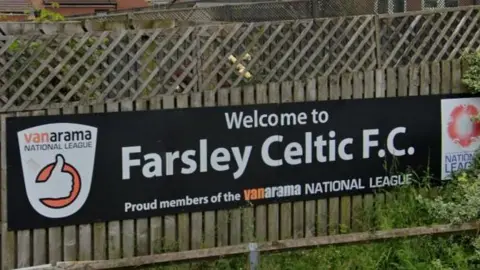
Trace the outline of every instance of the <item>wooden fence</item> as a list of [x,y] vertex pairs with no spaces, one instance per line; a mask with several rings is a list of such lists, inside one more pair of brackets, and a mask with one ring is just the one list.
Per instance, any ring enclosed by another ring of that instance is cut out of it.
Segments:
[[213,247],[220,247],[255,241],[273,241],[362,231],[358,218],[357,208],[387,201],[385,194],[349,196],[290,203],[274,204],[230,210],[186,213],[134,220],[117,221],[56,228],[20,231],[7,231],[6,191],[6,176],[8,172],[5,147],[6,142],[5,121],[6,117],[37,115],[80,114],[86,113],[197,107],[206,107],[230,105],[297,102],[319,100],[351,99],[443,94],[462,92],[461,81],[462,68],[459,59],[405,67],[382,69],[311,78],[304,80],[252,85],[236,88],[213,91],[194,92],[186,94],[157,96],[150,99],[126,100],[115,102],[111,101],[90,105],[75,104],[66,106],[60,99],[56,104],[51,100],[40,110],[4,113],[1,118],[1,210],[2,233],[1,238],[1,268],[5,270],[20,267],[44,264],[53,261],[65,261],[114,259],[161,253],[167,251],[180,251]]
[[[85,31],[80,23],[58,24],[58,32],[43,34],[39,31],[43,28],[29,24],[0,24],[0,81],[0,112],[34,110],[43,109],[54,102],[59,109],[74,104],[90,105],[123,100],[147,100],[160,94],[184,93],[240,87],[253,84],[268,84],[272,82],[293,81],[367,70],[393,68],[426,62],[458,59],[464,49],[480,49],[480,7],[463,7],[436,11],[374,16],[372,15],[277,22],[239,23],[128,30],[121,24],[120,29],[109,31]],[[135,22],[136,26],[149,23]]]

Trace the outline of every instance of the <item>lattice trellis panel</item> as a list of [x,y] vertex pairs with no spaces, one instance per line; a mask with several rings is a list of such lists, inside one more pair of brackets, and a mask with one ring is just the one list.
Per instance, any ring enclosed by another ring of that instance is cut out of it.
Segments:
[[0,111],[44,108],[49,103],[65,104],[69,102],[86,103],[94,103],[98,101],[143,97],[183,90],[184,91],[195,91],[197,86],[195,71],[196,63],[193,52],[196,47],[194,27],[167,30],[108,32],[79,34],[75,35],[48,35],[12,37],[1,37],[4,43],[0,49]]
[[371,15],[277,22],[236,23],[148,30],[128,30],[109,32],[92,32],[65,34],[27,34],[19,36],[0,36],[0,112],[11,111],[42,109],[51,104],[61,107],[69,103],[93,104],[113,100],[147,98],[155,95],[213,90],[250,84],[290,81],[355,71],[392,67],[459,58],[463,49],[480,49],[480,11],[472,8],[459,8],[453,11],[407,15],[380,15],[377,28],[376,17]]
[[374,21],[372,15],[358,17],[314,20],[241,24],[209,25],[184,28],[74,34],[70,35],[49,35],[2,37],[3,44],[0,50],[0,97],[0,111],[32,109],[40,109],[51,103],[62,104],[73,102],[88,104],[110,100],[145,98],[160,94],[167,94],[175,92],[205,91],[251,83],[266,83],[276,81],[293,80],[358,70],[375,68],[375,56]]
[[380,34],[381,67],[394,67],[404,65],[443,60],[451,60],[460,57],[463,50],[468,49],[480,50],[480,30],[479,26],[480,12],[478,9],[462,9],[454,11],[413,15],[404,15],[391,17],[380,15],[380,23],[381,27]]
[[296,80],[305,78],[374,68],[376,64],[375,53],[375,33],[374,20],[372,16],[360,16],[349,18],[338,18],[298,21],[287,23],[269,23],[236,25],[225,31],[215,31],[216,28],[205,26],[209,31],[209,35],[200,39],[203,48],[202,53],[202,82],[200,86],[202,90],[237,86],[244,83],[266,83],[274,81]]

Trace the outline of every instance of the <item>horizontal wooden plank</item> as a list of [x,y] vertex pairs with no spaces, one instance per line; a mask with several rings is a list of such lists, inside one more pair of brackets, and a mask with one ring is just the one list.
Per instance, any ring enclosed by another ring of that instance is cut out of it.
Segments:
[[[273,251],[322,246],[326,245],[351,243],[358,243],[371,241],[427,235],[449,234],[470,231],[474,231],[480,229],[480,223],[476,222],[472,222],[459,225],[438,225],[427,227],[420,227],[382,231],[358,233],[298,239],[293,239],[262,243],[258,245],[259,252]],[[56,266],[71,269],[110,269],[124,267],[135,267],[148,264],[184,261],[184,260],[201,259],[241,254],[249,252],[249,244],[238,245],[225,247],[204,249],[192,251],[186,251],[122,259],[97,261],[77,262],[58,262]]]

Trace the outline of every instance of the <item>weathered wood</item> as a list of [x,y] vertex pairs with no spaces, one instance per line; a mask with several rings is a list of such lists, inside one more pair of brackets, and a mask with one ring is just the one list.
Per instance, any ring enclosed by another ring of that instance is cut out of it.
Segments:
[[[340,221],[339,228],[341,233],[346,233],[350,231],[351,227],[351,196],[344,196],[340,198]],[[353,78],[351,74],[347,73],[342,75],[341,94],[341,99],[347,100],[352,98],[353,96],[352,82]]]
[[[216,242],[216,218],[215,211],[208,211],[204,213],[205,226],[204,239],[204,247],[214,247]],[[208,107],[212,107],[216,105],[216,97],[215,92],[211,91],[206,91],[208,92],[204,92],[204,95],[203,106]]]
[[[336,234],[339,232],[340,224],[340,198],[336,197],[328,198],[328,234]],[[341,95],[341,91],[338,76],[330,76],[329,87],[330,85],[329,92],[329,100],[336,100],[340,99]]]
[[[268,218],[267,213],[267,205],[260,205],[255,207],[255,237],[256,241],[260,242],[267,241],[267,222]],[[267,85],[256,85],[255,93],[256,97],[256,104],[265,104],[269,103],[268,94],[268,90]]]
[[[203,213],[199,212],[193,212],[195,213],[191,213],[190,219],[191,227],[191,248],[194,249],[198,249],[202,247],[203,241]],[[190,96],[190,107],[195,108],[201,107],[202,105],[202,97],[201,93],[196,92],[198,93],[192,93]]]
[[375,79],[374,75],[375,75],[374,71],[365,71],[364,74],[365,85],[364,92],[364,97],[367,98],[373,98],[375,95]]
[[192,231],[191,234],[191,245],[192,249],[198,249],[202,247],[203,226],[202,213],[196,212],[191,214],[191,219],[190,219]]
[[328,199],[328,234],[335,234],[339,233],[340,221],[340,215],[339,217],[340,211],[340,199],[337,197],[332,198]]
[[363,73],[364,72],[355,72],[357,73],[353,73],[353,98],[355,99],[359,99],[363,98],[364,94],[364,81],[365,77]]
[[[255,224],[254,207],[250,205],[246,206],[242,209],[242,242],[249,242],[254,241],[255,233]],[[255,90],[253,85],[249,85],[244,88],[243,95],[243,104],[246,105],[255,104]]]
[[462,93],[461,71],[462,73],[461,63],[459,59],[454,59],[451,63],[452,77],[451,75],[452,83],[452,93]]
[[[63,260],[70,261],[77,260],[77,251],[78,247],[77,236],[77,226],[71,225],[72,226],[67,226],[63,228]],[[62,115],[70,115],[75,114],[76,108],[72,106],[68,107],[62,108]],[[37,249],[35,247],[41,245],[40,243],[35,243],[35,237],[34,235],[34,253]],[[35,255],[34,257],[34,261],[33,265],[40,265],[45,262],[35,262]],[[41,237],[42,238],[45,236]],[[41,242],[43,241],[38,241]],[[118,233],[119,236],[119,232]]]
[[[122,253],[122,257],[126,258],[130,257],[134,257],[135,253],[135,241],[134,220],[123,220],[121,224],[122,231],[121,232]],[[130,101],[126,100],[121,102],[120,106],[120,110],[128,112],[129,111],[133,111],[135,105]]]
[[[280,239],[280,208],[279,204],[268,204],[268,217],[266,222],[268,227],[268,241],[274,241]],[[280,103],[280,85],[277,83],[270,83],[268,86],[268,102],[272,104],[276,103]]]
[[[13,114],[1,114],[1,147],[2,151],[1,156],[1,165],[2,171],[1,175],[2,179],[1,185],[2,187],[1,191],[2,207],[2,270],[8,270],[12,269],[16,267],[15,262],[15,252],[17,248],[15,242],[15,232],[11,231],[8,231],[7,220],[8,222],[7,215],[7,157],[5,149],[7,143],[6,120],[8,116],[13,116]],[[45,244],[44,249],[48,248]]]
[[429,95],[430,93],[430,83],[431,85],[430,70],[429,65],[422,63],[420,66],[420,95]]
[[441,64],[441,93],[444,94],[448,94],[452,92],[452,88],[451,77],[452,73],[451,70],[451,66],[450,62],[446,61],[442,61]]
[[[40,265],[48,262],[47,256],[48,250],[47,233],[47,229],[37,229],[33,231],[33,265]],[[70,251],[69,253],[65,252],[65,259],[68,258],[67,254],[72,255],[74,249],[76,254],[74,254],[73,260],[77,259],[76,252],[77,247],[76,236],[76,232],[75,234],[75,238],[74,242],[70,242],[73,238],[64,238],[69,240],[70,245],[68,245]],[[38,116],[45,115],[46,111],[41,110],[39,111],[33,111],[32,114],[34,116]],[[66,243],[64,241],[64,247],[67,247]],[[73,228],[77,226],[72,226]],[[75,228],[75,233],[77,229]],[[2,243],[2,248],[4,247]]]
[[[165,232],[164,243],[164,250],[171,251],[178,250],[179,246],[177,231],[176,227],[178,223],[176,215],[168,215],[164,217],[164,228]],[[163,98],[163,107],[161,108],[167,109],[171,109],[175,108],[175,96],[168,95]]]
[[[375,210],[374,207],[374,195],[372,194],[365,194],[363,198],[363,208],[366,213],[371,213]],[[370,230],[369,224],[363,220],[362,221],[362,228],[360,228],[364,231]]]
[[[386,206],[386,198],[385,193],[380,193],[380,192],[374,194],[373,204],[375,211],[384,211],[384,207]],[[376,226],[380,227],[384,224],[380,223],[377,223]],[[382,222],[382,220],[375,220],[378,222]],[[380,229],[382,229],[381,227]],[[381,212],[380,213],[381,215]]]
[[[231,209],[228,214],[230,219],[229,222],[229,236],[230,240],[229,244],[232,245],[240,244],[242,241],[242,209]],[[242,92],[240,88],[234,88],[230,89],[229,98],[230,105],[234,106],[242,104]]]
[[[328,220],[329,216],[328,207],[328,199],[320,199],[322,200],[317,200],[316,205],[317,203],[316,210],[317,208],[316,215],[316,235],[328,235]],[[328,100],[330,91],[329,93],[328,77],[319,77],[317,80],[317,87],[318,91],[317,100],[322,101]]]
[[[107,244],[108,248],[107,253],[107,259],[117,259],[121,258],[122,254],[121,245],[121,238],[120,221],[111,221],[107,223]],[[120,104],[116,102],[114,103],[110,103],[106,104],[106,112],[118,112],[120,109]]]
[[[149,254],[157,254],[162,252],[163,245],[163,217],[153,217],[149,219],[150,233],[149,237],[150,241],[149,247],[150,247]],[[150,100],[150,110],[158,110],[162,108],[162,97],[155,97]]]
[[408,70],[409,72],[408,67],[401,67],[397,69],[398,73],[398,93],[397,91],[398,96],[407,96],[408,94],[408,74],[409,76]]
[[[293,231],[292,225],[294,217],[292,215],[292,203],[289,202],[285,203],[280,203],[280,239],[287,239],[292,237]],[[285,82],[281,84],[280,95],[280,103],[288,103],[293,102],[294,97],[293,94],[293,83],[289,82]]]
[[375,97],[378,98],[382,98],[386,96],[386,71],[381,69],[377,69],[376,71],[375,69]]
[[[83,225],[79,225],[78,233],[79,243],[79,247],[78,251],[79,255],[79,260],[91,260],[93,256],[92,230],[92,226],[89,224],[81,224]],[[91,113],[91,109],[93,109],[89,106],[79,106],[77,110],[79,114],[86,114]]]
[[329,214],[328,204],[328,200],[324,199],[317,201],[317,211],[316,230],[316,234],[317,236],[326,235],[329,233],[328,230],[328,226],[329,226],[328,222]]
[[[479,226],[477,222],[471,222],[455,226],[449,225],[435,225],[427,227],[420,227],[382,231],[358,233],[310,238],[283,240],[263,243],[259,245],[258,250],[261,252],[300,248],[304,248],[336,244],[357,243],[400,238],[428,235],[451,234],[478,230]],[[134,267],[150,264],[182,261],[186,260],[222,257],[230,255],[236,255],[249,252],[249,248],[248,244],[243,244],[229,247],[214,248],[191,251],[187,251],[139,257],[128,259],[123,259],[104,261],[78,262],[61,262],[57,266],[69,269],[104,269]]]
[[[142,219],[135,220],[135,237],[136,241],[135,246],[135,256],[143,256],[149,254],[149,221],[146,217]],[[135,102],[135,111],[141,111],[148,110],[148,103],[144,100],[140,100]]]
[[[108,254],[107,245],[107,234],[106,223],[95,223],[93,226],[93,236],[94,240],[93,241],[94,249],[93,256],[95,260],[107,259]],[[105,112],[105,104],[97,104],[99,105],[94,105],[93,108],[92,112],[95,113],[100,113]]]
[[[293,202],[293,238],[301,238],[305,237],[305,221],[304,223],[305,215],[305,204],[303,201]],[[294,83],[293,96],[293,102],[304,102],[306,94],[305,91],[305,84],[299,80]]]
[[[305,202],[305,237],[312,237],[316,235],[316,220],[317,216],[316,209],[316,201],[312,200]],[[317,79],[308,79],[306,86],[306,91],[305,95],[306,101],[317,101]]]
[[[363,214],[364,207],[362,207],[363,199],[363,195],[356,195],[351,197],[351,212],[350,223],[352,232],[357,232],[361,231],[360,225],[363,222],[359,219]],[[356,99],[361,99],[364,95],[364,90],[365,92],[364,85],[365,85],[363,80],[366,78],[363,73],[357,72],[359,73],[354,74],[354,80],[353,85],[354,89],[353,98]],[[395,77],[390,73],[390,81]],[[388,93],[392,93],[393,91],[387,89]],[[394,68],[393,72],[397,72],[398,70]],[[398,78],[400,79],[400,75],[394,78]]]
[[[217,216],[217,246],[227,246],[228,244],[229,232],[229,212],[226,210],[220,210],[216,212]],[[229,104],[229,91],[226,89],[222,89],[218,91],[217,100],[219,106],[228,106]]]
[[[31,265],[32,258],[30,240],[30,230],[24,230],[22,231],[18,231],[17,234],[17,263],[16,263],[18,268],[26,267]],[[23,112],[19,113],[16,113],[16,116],[20,117],[24,116],[28,116],[31,114],[28,112]]]
[[442,79],[441,78],[440,64],[437,62],[433,62],[431,66],[431,94],[435,95],[436,94],[440,94],[440,87]]
[[[182,213],[178,215],[178,235],[179,249],[182,250],[186,250],[190,249],[190,217],[189,213]],[[187,95],[180,95],[176,97],[176,107],[179,108],[187,108],[190,106],[189,101],[189,96]],[[146,234],[147,239],[148,238],[148,234]]]
[[397,70],[396,70],[392,68],[388,68],[387,71],[387,97],[393,97],[397,96]]
[[[62,229],[59,227],[55,227],[53,228],[49,228],[48,231],[48,246],[49,262],[54,262],[61,261],[62,259],[62,248],[63,250],[62,243],[63,243],[62,238]],[[60,114],[60,110],[58,109],[51,109],[47,110],[47,115],[58,115]]]
[[418,75],[419,67],[417,66],[411,66],[409,69],[409,96],[418,96],[419,94],[419,73]]
[[358,196],[353,196],[352,201],[352,208],[351,206],[352,212],[351,221],[352,231],[354,232],[358,232],[362,230],[361,226],[363,222],[362,217],[364,215],[363,211],[365,210],[363,207],[362,202],[363,204],[363,199],[361,195],[356,195]]

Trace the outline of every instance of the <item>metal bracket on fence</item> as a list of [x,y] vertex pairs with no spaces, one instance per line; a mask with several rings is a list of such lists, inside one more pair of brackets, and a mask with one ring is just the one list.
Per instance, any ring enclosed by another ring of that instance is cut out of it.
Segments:
[[258,269],[259,259],[258,243],[249,243],[248,248],[249,246],[249,266],[250,266],[249,270],[254,270]]

